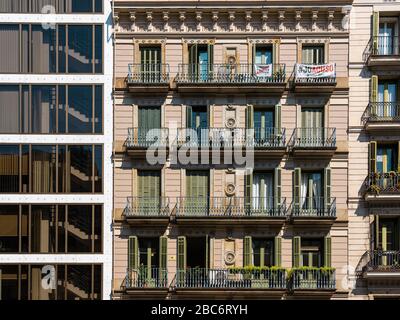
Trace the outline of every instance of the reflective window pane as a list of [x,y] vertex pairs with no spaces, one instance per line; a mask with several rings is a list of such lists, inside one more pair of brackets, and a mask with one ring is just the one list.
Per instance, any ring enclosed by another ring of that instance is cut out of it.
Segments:
[[102,86],[96,86],[95,89],[95,119],[94,117],[95,125],[95,133],[102,133],[103,131],[103,91]]
[[93,116],[93,86],[68,86],[68,133],[93,133],[93,126],[92,122]]
[[52,193],[56,192],[56,147],[52,146],[32,145],[32,163],[31,172],[32,186],[31,191],[34,193]]
[[41,25],[32,25],[31,54],[31,58],[32,68],[31,72],[36,73],[52,73],[56,72],[56,33],[55,29],[51,28],[44,29]]
[[19,249],[19,238],[18,234],[19,216],[19,205],[0,205],[0,253],[18,253]]
[[0,145],[0,193],[15,193],[19,191],[19,146],[15,145]]
[[0,133],[19,133],[20,129],[19,124],[20,120],[19,99],[19,86],[13,85],[0,85]]
[[103,150],[102,146],[95,146],[94,173],[95,188],[95,192],[99,192],[98,193],[102,192],[103,179],[102,175],[103,167]]
[[70,165],[69,172],[70,192],[92,192],[92,163],[93,157],[92,146],[69,146]]
[[93,51],[93,39],[92,26],[82,25],[68,25],[68,73],[92,73]]
[[68,205],[68,252],[92,252],[92,217],[93,213],[92,211],[93,207],[90,205]]
[[0,284],[1,300],[18,300],[18,265],[0,265]]
[[32,129],[32,133],[56,133],[56,86],[32,86],[32,112],[31,110],[32,123],[31,127]]
[[102,69],[103,51],[102,41],[103,35],[103,26],[99,25],[96,25],[95,28],[95,73],[102,73]]
[[0,73],[18,73],[19,71],[19,25],[0,25],[0,43],[2,44],[0,47]]
[[56,205],[43,205],[37,206],[35,205],[31,207],[31,252],[36,253],[52,253],[56,252]]

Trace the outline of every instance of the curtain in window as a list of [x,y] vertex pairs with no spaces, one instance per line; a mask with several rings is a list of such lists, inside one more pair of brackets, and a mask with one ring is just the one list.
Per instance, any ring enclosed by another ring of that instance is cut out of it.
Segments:
[[272,173],[265,173],[263,174],[255,174],[253,178],[253,186],[252,190],[253,194],[252,193],[253,199],[253,209],[258,210],[267,209],[271,209],[273,206],[273,178]]
[[307,200],[308,182],[308,174],[306,173],[302,173],[301,178],[301,180],[300,201],[301,208],[305,208],[307,204],[306,200]]
[[302,140],[302,143],[307,145],[311,145],[311,146],[315,144],[319,145],[323,140],[323,109],[319,108],[303,108],[302,111],[302,132],[301,136]]
[[2,44],[0,47],[0,73],[18,73],[19,71],[19,25],[10,25],[0,25],[0,43]]
[[19,86],[0,86],[0,133],[19,133],[19,115],[20,117],[19,108]]
[[322,192],[321,174],[317,173],[315,174],[311,174],[311,178],[313,182],[313,186],[312,187],[313,193],[312,198],[313,196],[313,202],[314,208],[321,209],[323,205],[323,201],[321,201],[321,195],[322,197],[321,190]]

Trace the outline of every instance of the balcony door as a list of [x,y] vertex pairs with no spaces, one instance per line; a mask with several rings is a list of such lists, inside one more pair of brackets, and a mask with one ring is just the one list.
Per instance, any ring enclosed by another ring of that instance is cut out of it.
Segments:
[[323,241],[319,239],[302,239],[301,244],[301,257],[300,262],[301,266],[306,267],[315,267],[319,268],[324,266],[323,255]]
[[272,172],[266,173],[267,172],[261,173],[253,173],[252,198],[252,209],[257,212],[258,211],[264,212],[264,211],[273,209],[274,203],[274,198],[273,200],[274,193],[274,189],[273,174]]
[[139,170],[138,173],[138,197],[139,213],[142,215],[157,215],[160,211],[161,178],[161,172],[156,170]]
[[252,253],[251,257],[252,257],[251,265],[258,267],[270,267],[274,266],[274,239],[252,238]]
[[185,208],[185,213],[193,215],[207,215],[209,207],[209,171],[193,170],[188,170],[186,173],[186,198],[184,202]]
[[[160,137],[160,133],[159,130],[161,128],[161,108],[157,106],[146,106],[142,107],[139,107],[138,112],[138,145],[156,143]],[[158,129],[158,130],[152,131],[149,135],[149,131],[154,129]]]
[[393,117],[397,116],[397,108],[393,106],[398,100],[398,81],[379,81],[378,86],[378,102],[376,111],[378,116],[383,117]]
[[256,46],[253,60],[255,64],[265,65],[266,64],[272,64],[273,58],[273,50],[272,46]]
[[301,177],[301,186],[300,190],[301,192],[300,199],[300,203],[302,210],[306,211],[311,214],[320,212],[324,207],[324,203],[323,199],[324,195],[323,184],[323,176],[321,172],[302,172]]
[[209,78],[209,73],[212,69],[213,59],[213,45],[210,44],[206,45],[202,45],[194,44],[189,47],[189,68],[188,73],[194,80],[199,81],[207,81]]
[[399,250],[399,219],[393,218],[380,218],[378,228],[379,232],[379,236],[378,247],[384,251],[395,251]]
[[273,142],[275,121],[274,116],[274,108],[269,108],[267,109],[254,109],[254,132],[256,145],[267,145]]
[[193,138],[200,146],[205,144],[206,145],[208,144],[209,136],[208,127],[209,129],[209,123],[208,118],[209,118],[207,106],[198,106],[190,107],[190,105],[187,109],[187,125],[188,129],[194,130],[195,135]]
[[382,55],[391,55],[396,53],[395,42],[396,41],[395,36],[396,24],[393,22],[381,22],[379,25],[379,35],[378,42],[379,54]]
[[302,108],[301,113],[301,124],[302,124],[300,136],[300,141],[301,145],[306,146],[321,146],[324,141],[324,112],[323,108]]
[[145,47],[140,47],[140,53],[141,63],[140,70],[141,80],[146,83],[154,83],[161,82],[161,66],[162,62],[161,53],[161,46],[147,46]]
[[377,172],[385,173],[392,172],[397,172],[398,168],[398,145],[396,144],[378,144],[377,149],[377,155],[376,164]]
[[316,65],[325,64],[325,50],[324,45],[303,45],[302,50],[302,63],[305,64],[312,64]]

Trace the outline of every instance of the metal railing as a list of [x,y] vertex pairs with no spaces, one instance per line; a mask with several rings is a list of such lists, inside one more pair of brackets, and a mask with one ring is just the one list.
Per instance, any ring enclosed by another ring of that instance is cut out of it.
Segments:
[[279,203],[274,197],[252,197],[248,198],[244,197],[179,197],[177,200],[177,216],[198,217],[270,217],[286,217],[286,198],[281,198]]
[[336,283],[335,270],[326,270],[322,268],[321,269],[315,268],[317,269],[298,269],[292,270],[291,279],[290,277],[291,288],[295,290],[298,289],[311,289],[334,290],[336,287]]
[[178,270],[172,285],[177,288],[207,288],[238,289],[242,288],[249,289],[253,288],[258,289],[262,288],[267,289],[286,289],[286,270],[282,269],[272,270],[265,269],[267,270],[223,269],[193,268],[194,269]]
[[[336,84],[336,64],[296,64],[294,74],[294,79],[296,84]],[[311,70],[315,70],[315,76],[302,76],[299,74],[297,72],[299,65],[305,66],[303,67],[310,70],[306,73],[312,74]],[[323,74],[324,71],[334,74],[330,76],[322,76],[318,74]]]
[[400,272],[400,251],[390,251],[376,250],[368,251],[368,261],[364,269],[365,271],[373,272],[371,271],[377,272],[381,271],[382,272]]
[[275,83],[284,83],[286,79],[286,65],[282,64],[264,65],[268,68],[272,68],[271,72],[259,73],[256,72],[256,65],[252,64],[179,64],[178,74],[176,78],[176,83],[205,83],[228,84],[252,84]]
[[370,54],[373,55],[389,56],[390,55],[399,55],[400,53],[400,43],[399,41],[400,37],[398,36],[385,36],[379,35],[381,36],[376,36],[372,37],[369,44],[370,46]]
[[365,184],[367,192],[372,192],[377,194],[382,193],[400,193],[400,173],[394,172],[389,172],[387,173],[370,173],[365,180]]
[[363,121],[366,122],[370,121],[381,122],[389,122],[400,121],[400,102],[370,102],[363,116]]
[[184,145],[188,147],[207,148],[217,148],[239,146],[245,146],[246,140],[246,129],[242,128],[235,128],[231,129],[225,128],[178,128],[177,135],[177,145],[180,147]]
[[331,198],[328,204],[324,197],[301,197],[296,201],[292,202],[292,208],[291,212],[293,217],[336,217],[336,198]]
[[150,267],[141,267],[136,269],[130,270],[128,268],[125,280],[125,286],[127,289],[144,288],[168,288],[168,274],[167,269],[158,268]]
[[293,133],[290,143],[292,147],[309,148],[332,148],[336,147],[336,128],[331,128],[322,127],[318,128],[296,128]]
[[263,148],[286,147],[286,132],[285,128],[255,128],[253,129],[248,129],[247,134],[247,146],[252,146],[256,148]]
[[149,148],[150,146],[159,147],[167,147],[169,142],[169,128],[139,128],[128,128],[128,136],[125,142],[125,146],[128,148]]
[[136,64],[128,64],[128,76],[127,78],[128,84],[143,84],[147,85],[168,84],[169,82],[169,64],[153,63],[138,63]]
[[137,196],[139,197],[128,197],[126,206],[124,210],[124,215],[127,217],[153,217],[164,216],[168,217],[170,212],[169,203],[169,197],[143,197]]

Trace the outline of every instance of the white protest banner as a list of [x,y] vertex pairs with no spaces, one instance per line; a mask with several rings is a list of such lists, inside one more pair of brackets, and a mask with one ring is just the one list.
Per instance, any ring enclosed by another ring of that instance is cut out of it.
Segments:
[[296,77],[299,78],[330,78],[335,77],[336,73],[335,66],[335,64],[313,65],[301,64],[297,64],[296,67]]
[[272,64],[267,64],[263,65],[259,64],[255,64],[254,67],[255,71],[255,75],[258,77],[272,77]]

